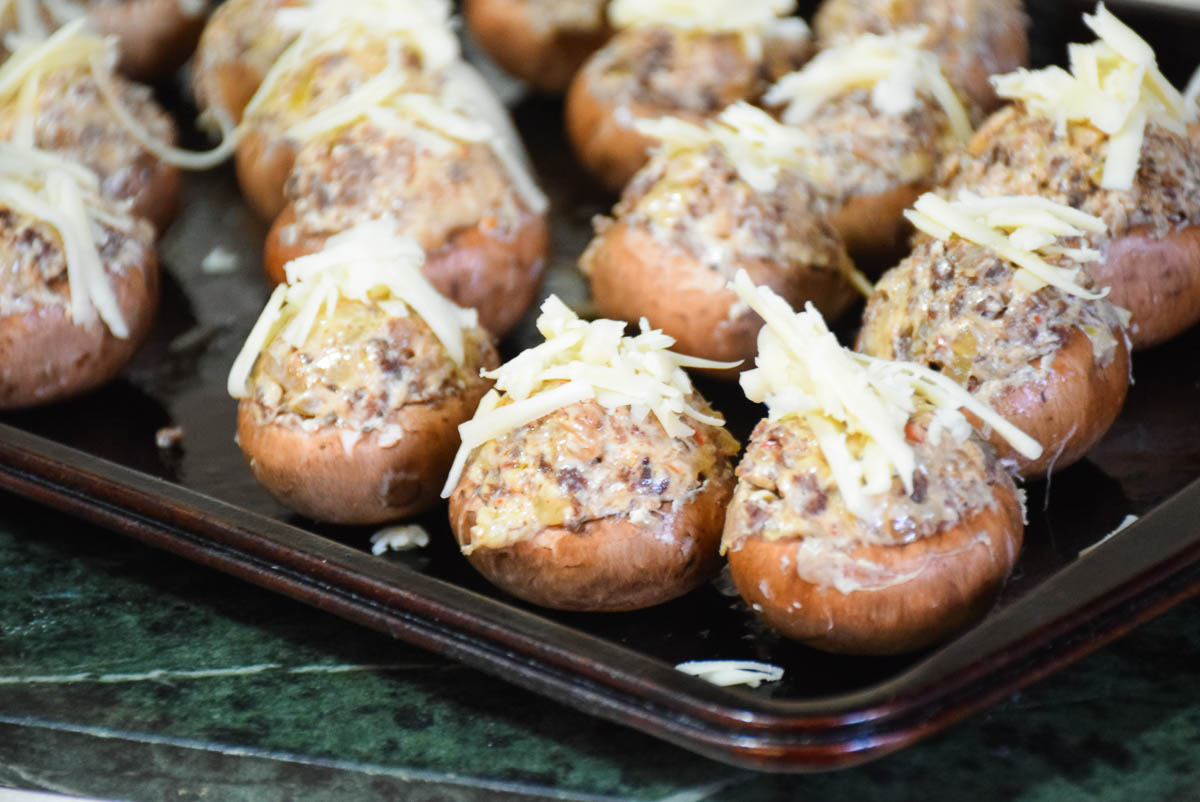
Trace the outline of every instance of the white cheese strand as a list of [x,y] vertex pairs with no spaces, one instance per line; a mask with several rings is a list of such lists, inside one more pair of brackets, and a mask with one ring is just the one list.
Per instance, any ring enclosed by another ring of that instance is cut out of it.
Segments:
[[698,677],[718,686],[746,685],[757,688],[762,682],[776,682],[782,680],[785,670],[778,666],[762,662],[743,660],[698,660],[685,662],[675,665],[676,669],[684,673]]
[[292,53],[284,66],[290,69],[320,53],[350,48],[365,39],[383,39],[400,42],[420,55],[423,70],[437,72],[459,59],[461,55],[459,44],[451,26],[451,5],[445,0],[311,0],[304,5],[280,7],[275,13],[275,22],[286,31],[298,31],[300,35],[287,50]]
[[[534,178],[527,156],[502,104],[469,66],[456,63],[445,66],[442,97],[405,91],[409,76],[398,61],[396,50],[390,50],[388,65],[331,106],[290,127],[287,134],[302,144],[365,118],[413,136],[423,144],[432,144],[430,134],[453,142],[486,143],[512,181],[512,186],[533,214],[542,214],[551,205]],[[284,74],[304,64],[297,54],[305,53],[302,48],[287,57],[289,64],[271,79],[272,85]],[[270,92],[260,88],[247,108],[257,107]],[[443,150],[433,143],[430,150]]]
[[371,535],[370,539],[372,555],[381,556],[388,551],[402,551],[426,547],[430,541],[429,533],[418,524],[389,525]]
[[17,22],[17,31],[20,35],[40,39],[46,38],[48,32],[42,19],[37,0],[16,0],[10,3],[5,3],[6,9],[9,4],[14,5],[14,12]]
[[282,283],[275,288],[234,361],[227,380],[227,390],[230,396],[236,399],[246,398],[249,394],[249,378],[258,356],[282,326],[282,309],[289,289]]
[[21,88],[17,97],[17,118],[13,133],[10,141],[17,146],[30,149],[36,147],[36,132],[37,104],[41,75],[40,70],[34,70]]
[[[1102,233],[1107,229],[1101,220],[1061,204],[1031,196],[1007,196],[996,198],[981,198],[965,193],[958,201],[949,202],[932,193],[925,193],[904,214],[917,228],[937,239],[948,241],[953,235],[987,249],[1016,266],[1018,284],[1031,293],[1051,284],[1069,294],[1088,300],[1100,299],[1108,295],[1108,287],[1097,293],[1087,290],[1074,281],[1079,269],[1070,270],[1049,264],[1039,255],[1055,243],[1058,235],[1081,236],[1086,232]],[[1091,253],[1079,250],[1078,255]]]
[[1197,115],[1198,105],[1200,102],[1200,66],[1198,66],[1191,76],[1187,84],[1183,94],[1184,105],[1187,113],[1194,117]]
[[1059,134],[1064,134],[1069,122],[1088,122],[1110,137],[1101,184],[1102,188],[1122,190],[1131,188],[1138,168],[1146,123],[1153,122],[1182,134],[1185,123],[1195,118],[1197,110],[1167,81],[1158,68],[1153,50],[1144,40],[1112,14],[1101,1],[1094,15],[1084,15],[1084,21],[1100,39],[1088,45],[1073,44],[1069,46],[1070,72],[1056,66],[1037,71],[1020,70],[1005,75],[993,76],[991,80],[999,96],[1022,101],[1030,112],[1054,120]]
[[40,77],[53,70],[83,68],[90,70],[104,102],[117,120],[144,147],[158,158],[186,169],[208,169],[228,159],[235,150],[236,138],[227,134],[233,127],[228,120],[218,120],[227,135],[222,143],[212,150],[198,153],[177,148],[156,138],[126,107],[115,85],[114,71],[118,58],[116,37],[101,37],[90,30],[88,19],[80,17],[67,23],[44,40],[18,39],[16,49],[0,69],[0,103],[18,96],[22,117],[18,129],[17,142],[32,146],[33,121],[31,115]]
[[920,49],[928,30],[922,26],[906,28],[889,35],[863,34],[846,45],[821,51],[801,69],[784,76],[766,92],[762,101],[769,106],[785,106],[781,116],[784,123],[796,126],[810,119],[823,104],[854,89],[872,88],[871,104],[884,114],[900,116],[918,107],[918,94],[924,94],[937,102],[948,118],[954,135],[964,143],[973,134],[969,116],[956,93],[942,72],[936,54]]
[[763,58],[763,36],[770,34],[782,40],[806,39],[810,34],[807,24],[799,18],[787,16],[795,10],[795,0],[707,0],[703,2],[688,0],[614,0],[609,4],[608,17],[613,27],[618,29],[663,26],[689,32],[698,31],[716,34],[736,34],[748,59],[756,63]]
[[[58,28],[70,21],[87,15],[87,9],[85,5],[77,0],[33,0],[29,4],[48,13],[54,24],[53,28]],[[18,30],[24,34],[25,30],[24,25],[19,25]],[[32,35],[42,38],[45,34],[36,34],[31,31]]]
[[[83,266],[84,291],[105,324],[115,337],[125,340],[129,335],[129,329],[119,308],[119,304],[103,265],[92,231],[84,200],[78,184],[66,172],[53,171],[46,178],[46,197],[62,214],[62,221],[56,224],[62,239],[67,262]],[[73,284],[72,293],[77,290]]]
[[785,169],[803,169],[814,149],[810,136],[798,129],[780,124],[767,113],[743,101],[738,101],[728,107],[715,119],[700,125],[669,117],[651,120],[636,120],[635,127],[641,134],[660,141],[659,149],[669,154],[700,150],[712,145],[721,147],[733,163],[741,179],[759,192],[769,192],[775,189],[778,172]]
[[289,283],[277,287],[232,366],[226,387],[233,398],[245,398],[249,393],[248,381],[258,355],[278,336],[297,348],[302,348],[323,310],[326,316],[332,315],[340,298],[378,306],[392,314],[409,308],[424,320],[455,363],[461,365],[465,359],[464,330],[477,326],[477,313],[472,309],[463,309],[439,294],[420,271],[426,255],[414,240],[394,234],[394,221],[375,220],[361,223],[328,239],[322,250],[290,261],[284,268]]
[[129,332],[99,253],[98,241],[103,241],[104,230],[95,223],[102,216],[118,224],[114,228],[128,228],[133,222],[118,211],[100,215],[104,202],[98,197],[99,179],[89,169],[57,154],[0,141],[0,201],[51,226],[59,236],[66,264],[71,296],[70,314],[75,325],[87,325],[95,319],[97,312],[114,337],[127,338]]
[[685,418],[720,427],[724,420],[700,412],[685,402],[694,389],[682,365],[721,369],[739,364],[684,357],[668,350],[675,340],[641,320],[641,333],[632,337],[624,335],[625,323],[612,320],[583,321],[556,296],[551,295],[543,304],[536,324],[546,342],[526,350],[495,370],[480,373],[495,380],[495,389],[485,396],[472,419],[460,425],[461,444],[442,494],[446,498],[453,491],[471,454],[483,444],[568,405],[590,398],[609,410],[625,407],[653,414],[668,435],[678,438],[690,437],[695,431]]
[[223,110],[214,110],[213,114],[218,127],[223,136],[221,142],[215,147],[207,151],[191,151],[176,147],[156,138],[125,106],[114,84],[112,59],[96,57],[92,63],[92,72],[103,99],[116,118],[144,148],[162,161],[189,170],[203,170],[210,169],[224,162],[234,154],[239,140],[239,132]]
[[967,408],[1004,437],[1018,452],[1032,459],[1041,454],[1041,446],[954,382],[919,364],[883,360],[855,353],[840,346],[813,305],[798,313],[769,288],[755,286],[745,271],[740,269],[729,287],[765,320],[759,334],[756,367],[739,378],[748,399],[766,403],[772,421],[797,414],[807,422],[851,513],[866,520],[872,513],[871,497],[888,491],[894,476],[911,492],[916,455],[906,439],[905,428],[915,408],[915,395],[922,395],[936,406],[937,434],[948,434],[960,443],[969,433],[969,424],[959,409]]
[[285,6],[275,12],[275,23],[284,30],[299,32],[296,37],[273,62],[244,109],[242,128],[256,115],[265,102],[276,94],[280,85],[294,73],[305,70],[322,54],[356,49],[365,41],[385,41],[393,51],[389,53],[389,62],[400,48],[411,48],[421,56],[421,70],[434,74],[454,63],[460,56],[457,41],[449,30],[449,6],[439,0],[315,0],[305,6]]
[[795,0],[706,0],[700,3],[693,0],[613,0],[608,7],[609,21],[616,28],[642,27],[661,25],[687,30],[700,30],[714,32],[761,32],[778,18],[792,14],[796,7]]
[[47,37],[43,34],[29,37],[13,37],[10,43],[13,51],[0,68],[0,99],[7,100],[15,96],[31,75],[56,69],[88,66],[95,55],[115,52],[115,38],[104,39],[89,31],[87,19],[80,18],[68,23]]

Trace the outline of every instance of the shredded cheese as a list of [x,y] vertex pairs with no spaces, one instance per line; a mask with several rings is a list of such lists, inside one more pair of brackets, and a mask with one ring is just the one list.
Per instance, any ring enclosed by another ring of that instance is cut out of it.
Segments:
[[757,688],[762,682],[778,682],[784,677],[784,669],[778,666],[757,661],[737,660],[698,660],[680,663],[674,667],[684,673],[698,677],[719,686],[746,685]]
[[[447,89],[438,96],[406,91],[407,73],[394,62],[334,104],[288,129],[288,136],[300,142],[306,142],[328,134],[364,118],[383,128],[411,138],[435,153],[448,152],[459,143],[486,143],[509,176],[518,195],[536,215],[548,209],[548,200],[537,185],[523,157],[519,140],[496,129],[489,120],[476,117],[476,103],[479,99],[479,89],[461,85],[467,82],[465,75],[457,71],[447,71]],[[486,110],[485,102],[480,104]]]
[[685,418],[720,427],[725,421],[689,406],[687,399],[694,389],[683,367],[730,368],[740,363],[718,362],[670,352],[675,340],[661,331],[651,329],[643,317],[640,335],[625,336],[625,322],[603,319],[590,322],[583,321],[553,294],[543,304],[536,325],[546,342],[523,352],[495,370],[480,374],[495,381],[495,387],[484,396],[473,418],[459,426],[461,443],[442,494],[446,498],[457,484],[470,455],[483,444],[571,404],[592,398],[608,410],[629,406],[639,418],[653,414],[670,437],[690,437],[695,431]]
[[234,272],[238,266],[238,258],[236,253],[220,245],[215,245],[201,261],[201,270],[207,274],[225,274]]
[[1195,116],[1198,111],[1198,104],[1200,104],[1200,66],[1198,66],[1191,76],[1183,93],[1185,106],[1189,114]]
[[810,34],[807,25],[798,17],[788,17],[796,10],[795,0],[707,0],[701,3],[690,0],[613,0],[608,7],[608,17],[612,26],[617,29],[641,27],[664,26],[685,31],[701,31],[715,33],[734,33],[739,35],[750,59],[757,60],[762,57],[762,35],[768,31],[790,38],[806,37]]
[[9,43],[13,51],[0,68],[0,102],[9,102],[18,94],[25,83],[39,75],[53,70],[88,66],[95,54],[108,58],[115,48],[115,39],[106,40],[88,31],[86,19],[76,19],[48,36],[9,36]]
[[304,6],[286,6],[275,12],[276,23],[286,31],[298,31],[297,37],[272,65],[246,107],[242,123],[236,126],[223,108],[208,110],[223,140],[213,149],[201,152],[187,151],[157,139],[123,104],[113,74],[118,55],[115,37],[101,38],[88,30],[86,17],[75,18],[43,41],[40,36],[24,40],[17,38],[17,49],[0,70],[0,101],[18,95],[27,83],[35,83],[43,72],[62,67],[86,67],[91,70],[104,101],[118,120],[145,149],[164,161],[186,169],[206,170],[230,158],[249,125],[248,119],[275,92],[285,77],[304,67],[320,54],[352,48],[367,38],[383,39],[420,53],[422,68],[434,72],[448,67],[459,58],[458,41],[450,27],[449,5],[443,0],[316,0]]
[[422,526],[415,524],[387,526],[371,535],[370,540],[372,554],[379,556],[389,551],[402,551],[426,547],[431,540],[428,533]]
[[87,168],[53,153],[0,141],[0,203],[44,222],[53,228],[60,238],[66,263],[71,296],[70,313],[74,324],[83,326],[92,322],[97,314],[113,335],[121,339],[129,337],[129,330],[106,272],[98,248],[105,236],[98,222],[126,230],[132,226],[132,221],[122,205],[100,198],[98,177]]
[[915,363],[889,361],[856,353],[842,347],[811,303],[799,314],[769,288],[755,286],[745,271],[739,271],[730,285],[732,290],[766,321],[759,334],[756,367],[740,376],[741,385],[749,400],[766,403],[770,420],[796,415],[808,423],[850,513],[868,520],[872,510],[871,497],[888,492],[895,476],[911,493],[916,454],[905,439],[905,427],[915,408],[915,396],[920,395],[938,407],[936,428],[931,428],[929,437],[948,435],[962,443],[971,429],[960,409],[968,409],[996,431],[1021,454],[1034,459],[1042,452],[1039,444],[947,377]]
[[1133,524],[1139,519],[1137,515],[1127,514],[1115,528],[1095,542],[1081,550],[1078,554],[1078,557],[1082,557],[1093,551],[1112,538]]
[[[237,139],[229,137],[214,150],[198,153],[179,149],[157,139],[126,107],[115,84],[114,70],[119,56],[116,37],[101,37],[89,30],[87,18],[78,17],[65,24],[47,38],[19,36],[12,38],[13,53],[0,68],[0,103],[17,102],[19,117],[17,125],[17,141],[32,146],[37,90],[42,74],[61,69],[85,69],[90,71],[103,100],[119,123],[144,147],[160,159],[190,169],[206,169],[222,162],[233,153]],[[231,130],[233,125],[225,119],[222,129]]]
[[795,0],[708,0],[702,3],[691,0],[613,0],[608,7],[609,22],[616,28],[640,27],[662,25],[687,30],[700,30],[716,32],[761,31],[779,18],[792,14],[796,7]]
[[[287,78],[305,69],[322,55],[361,48],[364,41],[386,41],[389,45],[415,52],[420,56],[422,71],[438,72],[456,61],[460,55],[458,43],[449,26],[449,6],[442,0],[314,0],[307,5],[281,7],[275,14],[275,22],[283,30],[297,32],[297,36],[273,63],[244,109],[243,126],[269,99],[274,99]],[[394,61],[389,58],[389,67],[395,67]]]
[[810,119],[823,103],[855,89],[871,88],[871,105],[886,115],[902,115],[917,107],[919,93],[932,98],[943,109],[957,138],[964,142],[970,138],[972,131],[969,117],[958,96],[942,72],[936,54],[920,49],[928,31],[923,27],[913,27],[888,35],[863,34],[846,45],[821,51],[801,69],[783,77],[764,94],[764,102],[771,106],[785,105],[782,117],[784,124],[795,125]]
[[[1052,285],[1071,295],[1090,300],[1102,298],[1108,294],[1108,287],[1097,293],[1085,289],[1076,282],[1082,264],[1098,260],[1100,252],[1085,248],[1065,248],[1058,245],[1058,237],[1079,237],[1089,233],[1104,233],[1108,229],[1099,218],[1038,196],[1007,196],[983,198],[964,192],[957,201],[949,202],[932,193],[923,194],[904,215],[920,230],[943,241],[955,236],[990,250],[1018,267],[1017,284],[1030,293],[1035,292],[1045,286]],[[1061,256],[1077,264],[1074,270],[1058,267],[1045,261],[1044,256]]]
[[463,330],[478,325],[474,309],[462,309],[438,293],[420,271],[426,255],[414,240],[395,235],[392,221],[374,219],[329,238],[321,251],[294,259],[285,266],[287,284],[276,287],[231,368],[226,389],[233,398],[245,398],[250,394],[249,379],[258,356],[275,338],[282,338],[295,348],[303,347],[319,315],[331,316],[341,298],[379,306],[399,316],[411,309],[429,326],[456,364],[462,364],[465,354]]
[[281,30],[298,32],[299,36],[281,57],[288,66],[321,53],[351,48],[365,37],[399,40],[419,54],[424,69],[437,72],[460,58],[460,46],[451,26],[451,4],[445,0],[311,0],[305,4],[283,6],[276,11],[275,19]]
[[1108,147],[1101,183],[1101,188],[1123,190],[1131,187],[1138,168],[1145,127],[1148,122],[1154,122],[1182,134],[1186,122],[1195,118],[1197,109],[1188,107],[1179,91],[1170,84],[1158,69],[1154,52],[1148,44],[1113,15],[1101,1],[1094,15],[1084,15],[1084,21],[1100,39],[1088,45],[1074,44],[1069,46],[1070,71],[1054,66],[1038,71],[1021,70],[991,78],[999,96],[1022,101],[1029,111],[1055,121],[1059,135],[1065,133],[1068,122],[1087,122],[1108,135]]
[[713,145],[721,147],[731,159],[740,177],[758,192],[769,192],[775,188],[778,172],[785,169],[802,169],[811,157],[814,145],[810,137],[798,129],[780,124],[767,113],[743,101],[739,101],[729,106],[714,119],[700,125],[671,117],[649,120],[636,120],[635,127],[641,134],[659,141],[658,151],[672,154],[703,149]]

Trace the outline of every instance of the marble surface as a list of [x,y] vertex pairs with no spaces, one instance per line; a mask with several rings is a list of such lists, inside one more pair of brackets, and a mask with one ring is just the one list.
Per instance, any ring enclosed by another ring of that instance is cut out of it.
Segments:
[[973,800],[1140,799],[1195,798],[1200,773],[1194,757],[1200,750],[1200,602],[1188,601],[1108,647],[940,735],[868,765],[827,774],[779,776],[736,769],[558,705],[488,676],[16,497],[0,492],[0,786],[124,800],[485,800],[530,799],[731,800],[941,798],[946,791]]

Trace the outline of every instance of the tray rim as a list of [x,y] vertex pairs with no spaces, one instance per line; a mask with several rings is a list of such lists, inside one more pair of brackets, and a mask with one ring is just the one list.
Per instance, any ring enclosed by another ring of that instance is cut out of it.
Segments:
[[[1088,654],[1200,591],[1200,528],[1187,525],[1200,519],[1200,478],[1174,494],[1129,527],[1108,538],[981,623],[897,675],[855,691],[806,699],[774,699],[736,688],[721,688],[681,673],[661,660],[297,527],[0,422],[0,487],[170,552],[466,664],[580,710],[634,728],[719,761],[745,768],[782,772],[818,771],[853,766],[884,756],[935,733]],[[1115,563],[1121,570],[1106,582],[1095,584],[1096,575]]]

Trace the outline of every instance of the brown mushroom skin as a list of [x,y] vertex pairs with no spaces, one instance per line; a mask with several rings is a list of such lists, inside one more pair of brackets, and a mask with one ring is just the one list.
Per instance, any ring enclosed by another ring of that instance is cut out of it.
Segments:
[[1200,321],[1200,226],[1184,226],[1157,237],[1146,225],[1134,227],[1104,245],[1102,260],[1087,267],[1097,285],[1110,287],[1110,301],[1131,312],[1130,338],[1134,351],[1164,342]]
[[155,81],[165,77],[183,64],[195,48],[205,22],[205,13],[186,14],[179,0],[122,0],[118,2],[93,2],[88,4],[88,15],[99,33],[117,36],[120,55],[118,67],[124,74],[141,81]]
[[852,196],[828,213],[828,220],[858,264],[866,266],[894,263],[907,252],[908,241],[913,229],[903,214],[929,187],[922,183],[912,183],[895,187],[877,194]]
[[[625,112],[618,112],[619,108],[626,109],[631,119],[655,119],[665,114],[662,110],[648,104],[635,102],[623,104],[602,99],[593,90],[585,67],[577,72],[568,89],[564,110],[567,135],[579,160],[586,170],[611,192],[619,192],[645,163],[654,141],[638,132],[632,125],[623,123]],[[675,110],[672,116],[692,122],[703,122],[704,116]]]
[[117,273],[108,273],[120,310],[129,330],[128,338],[116,338],[98,317],[86,325],[75,325],[66,306],[38,306],[26,313],[0,316],[0,409],[18,409],[56,401],[84,393],[111,380],[132,357],[150,331],[158,302],[158,266],[152,248],[145,248],[142,264]]
[[[238,403],[237,438],[256,480],[282,504],[311,519],[341,524],[374,524],[414,515],[435,505],[459,444],[457,425],[471,417],[488,385],[480,380],[461,394],[447,395],[432,403],[407,404],[396,416],[406,431],[398,443],[381,448],[376,431],[363,436],[347,454],[335,426],[313,433],[276,421],[264,422],[261,407],[247,398]],[[496,365],[494,351],[490,366]]]
[[206,113],[221,112],[235,125],[241,120],[244,109],[276,59],[294,39],[295,33],[280,29],[274,22],[274,15],[279,8],[300,5],[300,0],[223,0],[213,11],[204,27],[195,50],[191,71],[192,90],[198,106]]
[[[1025,479],[1036,479],[1077,462],[1108,430],[1122,409],[1129,384],[1130,354],[1122,331],[1113,331],[1117,344],[1115,355],[1106,365],[1099,365],[1094,356],[1091,341],[1080,328],[1072,328],[1065,342],[1054,356],[1044,380],[1020,385],[1007,390],[990,402],[995,411],[1040,443],[1044,449],[1038,458],[1031,460],[1018,454],[994,431],[990,439],[999,454],[1015,462],[1017,473]],[[968,413],[974,424],[980,422]]]
[[858,590],[848,593],[802,579],[793,566],[796,538],[768,540],[756,535],[747,537],[727,553],[730,571],[740,594],[757,614],[782,635],[826,651],[853,654],[898,654],[914,651],[952,636],[988,611],[1014,565],[1023,540],[1022,509],[1011,485],[994,487],[995,507],[982,509],[961,522],[934,535],[897,545],[861,545],[851,553],[855,558],[868,560],[902,575],[917,572],[912,578],[883,588]]
[[[428,252],[422,271],[438,291],[461,306],[477,309],[480,325],[498,338],[503,337],[518,323],[536,299],[546,267],[549,247],[549,226],[544,216],[529,214],[515,232],[508,234],[482,224],[455,232],[445,244]],[[285,243],[281,232],[295,221],[294,207],[289,204],[276,219],[268,234],[264,249],[264,264],[268,278],[274,283],[282,283],[286,277],[284,267],[290,260],[321,250],[328,236],[305,236],[292,243]]]
[[176,218],[182,201],[183,183],[182,171],[178,167],[160,159],[154,159],[152,164],[146,169],[131,198],[133,215],[149,220],[160,237]]
[[507,72],[521,79],[539,92],[557,94],[564,92],[580,67],[593,52],[604,44],[612,33],[604,21],[603,3],[599,3],[598,24],[593,30],[554,28],[543,29],[530,17],[534,13],[530,3],[519,0],[466,0],[463,4],[463,15],[468,30],[486,54]]
[[243,136],[237,146],[235,157],[236,174],[239,186],[247,202],[260,218],[267,220],[275,219],[282,211],[287,203],[284,188],[288,176],[291,172],[297,155],[297,145],[285,136],[271,136],[260,130],[251,128]]
[[[468,557],[471,564],[492,583],[514,596],[544,607],[587,612],[609,612],[639,609],[662,603],[687,593],[714,576],[719,564],[718,548],[726,507],[734,489],[731,471],[723,479],[710,478],[693,499],[669,514],[653,532],[622,517],[608,517],[590,521],[577,533],[561,527],[545,527],[530,538],[503,548],[477,547]],[[474,484],[464,479],[450,497],[450,524],[460,546],[468,544],[476,514],[482,502]]]
[[[593,298],[600,316],[637,322],[642,316],[676,340],[676,351],[719,361],[743,360],[742,370],[751,366],[763,320],[748,308],[731,318],[730,310],[738,301],[723,273],[699,263],[684,250],[661,243],[647,228],[618,221],[602,232],[590,250],[590,279]],[[757,285],[767,286],[794,304],[811,300],[830,319],[844,311],[855,295],[841,271],[821,265],[787,266],[766,258],[745,259],[738,261]],[[716,374],[728,378],[735,378],[737,370]]]

